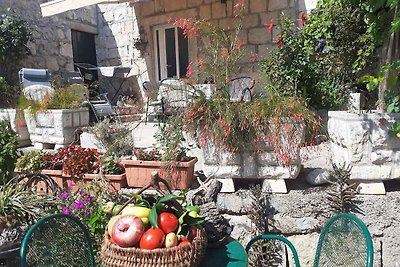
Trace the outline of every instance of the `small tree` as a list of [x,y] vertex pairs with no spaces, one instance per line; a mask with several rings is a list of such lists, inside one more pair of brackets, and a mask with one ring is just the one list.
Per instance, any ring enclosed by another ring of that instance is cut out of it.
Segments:
[[17,73],[17,69],[20,67],[20,63],[23,58],[29,54],[30,50],[27,46],[27,44],[31,39],[31,31],[26,21],[17,18],[13,12],[8,9],[6,12],[0,13],[0,76],[4,77],[7,82],[12,84]]

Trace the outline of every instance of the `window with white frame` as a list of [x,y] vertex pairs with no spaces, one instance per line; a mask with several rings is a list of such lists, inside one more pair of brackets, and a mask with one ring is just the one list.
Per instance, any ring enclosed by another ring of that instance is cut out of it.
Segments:
[[184,37],[182,29],[170,25],[165,26],[161,26],[154,29],[155,57],[155,62],[156,78],[160,81],[166,78],[180,78],[185,76],[189,62],[188,49],[188,40]]

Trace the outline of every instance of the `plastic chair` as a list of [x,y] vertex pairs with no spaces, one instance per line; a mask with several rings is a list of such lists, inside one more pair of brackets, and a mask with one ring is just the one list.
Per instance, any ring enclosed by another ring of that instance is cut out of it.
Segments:
[[238,102],[243,101],[247,102],[252,101],[252,89],[254,88],[255,84],[255,80],[249,77],[240,77],[231,80],[228,85],[228,93],[231,101],[234,102]]
[[22,68],[19,72],[19,79],[23,93],[26,98],[41,102],[49,92],[51,95],[54,91],[51,85],[50,80],[50,72],[46,69],[38,69]]
[[263,240],[277,240],[282,242],[288,246],[292,253],[294,261],[296,267],[300,267],[300,263],[299,261],[298,254],[293,244],[288,240],[285,237],[276,235],[270,235],[266,234],[264,235],[260,235],[250,240],[249,242],[246,246],[246,252],[249,253],[251,246],[258,241]]
[[[117,114],[116,113],[110,101],[108,100],[107,93],[103,93],[105,94],[100,94],[95,97],[89,98],[88,97],[86,101],[91,110],[92,111],[90,115],[94,114],[93,115],[96,123],[97,122],[98,122],[105,118],[110,117],[111,117],[115,118]],[[93,120],[94,119],[89,120],[92,122]]]
[[41,219],[29,229],[22,242],[20,253],[20,267],[30,266],[41,267],[63,267],[78,266],[82,267],[89,266],[94,266],[94,259],[92,249],[92,245],[88,231],[84,225],[80,222],[78,218],[69,215],[59,214],[54,214]]
[[355,267],[373,267],[373,244],[371,236],[366,226],[359,218],[352,214],[344,213],[335,216],[328,221],[322,230],[318,243],[316,254],[313,267],[334,267],[338,266]]

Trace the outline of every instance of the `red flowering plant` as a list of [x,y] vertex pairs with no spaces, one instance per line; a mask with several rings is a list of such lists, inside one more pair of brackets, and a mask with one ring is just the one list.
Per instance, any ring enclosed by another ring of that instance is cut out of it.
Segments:
[[[217,145],[217,149],[234,153],[249,151],[260,152],[267,146],[272,147],[277,158],[282,165],[289,165],[297,158],[300,146],[304,145],[304,130],[308,137],[315,134],[318,126],[318,120],[314,113],[307,109],[304,101],[295,97],[281,96],[273,94],[255,99],[250,102],[234,102],[230,100],[226,90],[234,72],[238,67],[238,62],[246,54],[242,47],[243,43],[239,38],[244,11],[243,1],[237,1],[234,12],[237,23],[236,28],[227,30],[204,20],[192,19],[177,19],[174,24],[183,29],[188,38],[201,37],[204,44],[206,57],[197,60],[197,66],[201,72],[211,76],[215,84],[216,92],[209,99],[202,95],[184,111],[183,129],[196,135],[199,145],[204,148],[211,142]],[[283,44],[284,34],[278,36],[276,41],[279,46]],[[251,53],[249,62],[257,61],[257,54]],[[269,27],[264,30],[271,32],[275,23],[271,19]]]

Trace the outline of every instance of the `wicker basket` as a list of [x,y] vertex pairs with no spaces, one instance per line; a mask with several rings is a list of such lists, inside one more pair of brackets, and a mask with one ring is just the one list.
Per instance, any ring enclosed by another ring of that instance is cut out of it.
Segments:
[[162,248],[150,250],[140,249],[135,247],[129,248],[123,248],[115,244],[111,243],[108,233],[105,234],[101,250],[101,256],[104,267],[187,267],[198,266],[205,252],[207,241],[205,233],[203,229],[199,228],[196,236],[191,243],[183,246],[178,246],[170,248]]
[[[196,237],[189,244],[182,246],[177,246],[170,248],[161,248],[150,250],[133,247],[131,248],[123,248],[111,242],[107,231],[106,231],[101,249],[101,258],[104,267],[191,267],[199,265],[206,249],[207,243],[207,238],[203,228],[198,226]],[[169,192],[171,192],[170,187],[166,181],[158,176],[157,171],[152,174],[152,180],[150,184],[142,188],[137,194],[139,194],[151,187],[155,188],[160,194],[165,196],[165,192],[163,192],[159,186],[160,181],[165,185]],[[118,214],[122,211],[124,207],[128,205],[135,197],[131,197],[119,210]],[[178,202],[176,202],[177,207],[182,208]]]

